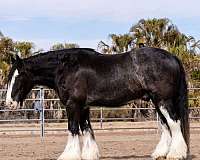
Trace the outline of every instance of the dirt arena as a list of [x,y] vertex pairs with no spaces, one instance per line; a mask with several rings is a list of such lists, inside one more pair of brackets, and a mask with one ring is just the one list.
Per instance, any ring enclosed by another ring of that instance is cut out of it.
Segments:
[[[158,131],[154,129],[142,129],[143,127],[148,126],[156,127],[155,123],[151,124],[147,123],[140,124],[130,123],[125,122],[123,126],[127,126],[132,127],[131,124],[135,127],[141,129],[128,129],[124,130],[120,129],[112,129],[120,126],[121,127],[123,123],[118,123],[114,125],[112,123],[107,126],[110,130],[103,130],[105,131],[97,130],[95,131],[96,139],[100,149],[101,156],[101,160],[147,160],[151,159],[150,155],[158,142],[160,136]],[[1,132],[0,137],[0,160],[53,160],[57,159],[59,155],[63,152],[67,141],[67,132],[50,132],[46,133],[45,138],[41,141],[40,135],[31,132],[21,133],[9,133]],[[200,160],[200,129],[192,129],[191,134],[191,156],[192,160]],[[196,127],[196,124],[191,125]]]

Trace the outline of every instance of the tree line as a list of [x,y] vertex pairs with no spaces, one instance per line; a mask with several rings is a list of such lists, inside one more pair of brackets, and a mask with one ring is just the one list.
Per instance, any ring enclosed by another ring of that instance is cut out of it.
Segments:
[[161,48],[167,50],[181,59],[184,65],[190,82],[200,81],[200,40],[195,39],[194,37],[180,32],[177,26],[171,22],[171,20],[164,18],[158,19],[155,18],[151,19],[141,19],[138,23],[131,26],[129,32],[124,34],[116,35],[118,34],[110,34],[109,37],[111,40],[111,45],[107,44],[102,41],[99,42],[98,47],[102,53],[110,53],[108,54],[125,52],[131,49],[145,46],[152,47]]
[[[103,41],[100,41],[97,46],[97,50],[105,54],[109,54],[120,53],[125,52],[134,48],[138,48],[144,46],[161,48],[167,50],[173,54],[177,55],[182,61],[185,67],[187,74],[188,79],[192,84],[200,81],[200,40],[196,39],[192,36],[181,33],[176,25],[172,23],[172,21],[166,18],[162,18],[158,19],[154,18],[152,19],[143,19],[139,20],[136,24],[132,25],[127,33],[123,34],[110,34],[107,36],[111,39],[111,44],[107,44]],[[10,66],[10,55],[14,53],[20,54],[22,58],[25,58],[42,52],[42,49],[35,51],[35,46],[33,42],[21,41],[14,41],[10,38],[4,36],[0,31],[0,76],[0,87],[3,87],[6,81],[6,79]],[[49,50],[54,50],[68,48],[77,48],[80,46],[75,43],[55,43]]]
[[[155,18],[151,19],[141,19],[137,23],[130,27],[129,32],[122,34],[109,34],[110,43],[108,45],[105,41],[100,41],[97,46],[97,50],[104,54],[116,54],[128,51],[135,48],[146,47],[144,46],[151,47],[161,48],[167,50],[181,59],[184,65],[185,70],[186,70],[189,87],[200,87],[200,41],[189,35],[187,35],[179,31],[178,27],[174,24],[169,19],[165,18],[158,19]],[[0,88],[4,88],[6,83],[6,79],[10,66],[10,58],[11,54],[16,53],[20,53],[21,57],[24,58],[43,52],[42,49],[35,51],[35,46],[33,42],[19,41],[14,41],[10,38],[4,36],[0,31]],[[75,43],[56,43],[50,47],[50,50],[55,50],[67,48],[77,48],[80,46]],[[125,117],[130,114],[135,118],[138,114],[134,111],[129,112],[125,113],[122,111],[117,113],[113,113],[110,111],[105,113],[105,117]],[[47,118],[60,118],[65,116],[65,113],[61,111],[56,111],[55,114],[49,113],[46,114]],[[63,106],[52,101],[45,105],[45,108],[51,107],[56,108],[63,108]],[[129,105],[131,107],[137,106],[147,108],[149,104],[135,101],[134,103]],[[190,106],[200,107],[200,99],[194,99],[189,101]],[[189,97],[194,97],[192,98],[200,97],[200,90],[194,90],[190,92]],[[56,94],[49,93],[49,98],[53,98]],[[100,116],[95,114],[97,113],[92,113],[94,119]],[[197,114],[196,112],[191,114],[199,116],[199,111]],[[30,104],[26,106],[32,107]],[[28,114],[24,116],[29,117]],[[8,114],[4,117],[7,118]],[[31,97],[35,95],[32,94]]]
[[[35,51],[35,45],[33,42],[21,41],[15,41],[12,39],[8,37],[5,37],[0,31],[0,88],[4,88],[4,87],[6,83],[7,77],[11,64],[11,55],[16,54],[23,58],[26,58],[34,55],[43,52],[43,49],[38,49],[40,50]],[[72,43],[55,43],[55,44],[51,46],[50,50],[55,50],[67,48],[78,48],[79,46],[78,44]]]

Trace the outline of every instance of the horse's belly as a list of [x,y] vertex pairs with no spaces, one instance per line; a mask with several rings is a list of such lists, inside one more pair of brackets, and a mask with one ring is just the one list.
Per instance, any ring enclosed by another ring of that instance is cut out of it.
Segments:
[[130,101],[141,97],[142,95],[143,94],[139,91],[134,93],[128,89],[122,88],[119,90],[109,90],[109,89],[103,92],[93,92],[93,94],[88,95],[87,98],[87,102],[85,102],[89,105],[98,106],[108,106],[106,107],[120,106],[126,104]]

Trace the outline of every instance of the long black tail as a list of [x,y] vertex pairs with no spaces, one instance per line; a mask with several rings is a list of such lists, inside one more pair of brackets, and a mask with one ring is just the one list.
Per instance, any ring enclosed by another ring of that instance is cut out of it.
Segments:
[[188,147],[188,152],[189,154],[190,142],[190,138],[189,121],[189,117],[188,100],[188,92],[187,88],[186,77],[184,69],[182,63],[177,59],[178,62],[180,67],[180,76],[178,90],[178,95],[176,101],[176,105],[179,109],[180,111],[181,129],[183,136]]

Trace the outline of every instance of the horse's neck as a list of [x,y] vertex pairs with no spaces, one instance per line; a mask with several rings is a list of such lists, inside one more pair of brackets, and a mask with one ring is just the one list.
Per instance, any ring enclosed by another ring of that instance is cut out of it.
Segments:
[[47,74],[43,71],[40,72],[44,73],[46,74],[40,75],[34,75],[34,77],[33,81],[35,85],[41,85],[46,86],[53,89],[55,88],[55,82],[54,84],[55,79],[55,75],[53,74],[54,72],[52,71]]
[[33,76],[33,79],[34,85],[43,85],[53,89],[55,88],[55,84],[56,70],[57,66],[55,61],[55,63],[49,62],[47,59],[45,62],[44,58],[42,61],[38,61],[37,63],[32,63],[32,66],[28,67],[30,68],[29,70]]

